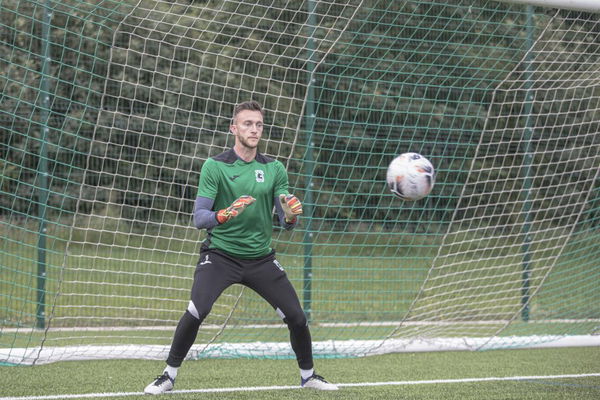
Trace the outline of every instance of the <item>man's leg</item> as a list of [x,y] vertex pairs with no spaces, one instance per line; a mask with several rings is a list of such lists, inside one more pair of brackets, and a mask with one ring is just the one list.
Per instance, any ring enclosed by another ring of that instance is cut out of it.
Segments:
[[223,291],[232,284],[238,282],[240,278],[239,269],[231,265],[220,255],[210,251],[201,253],[194,275],[194,281],[191,291],[191,299],[186,310],[178,323],[166,362],[167,366],[161,375],[152,383],[146,387],[145,393],[152,394],[160,394],[172,390],[178,369],[181,365],[195,341],[201,323],[209,313],[214,303]]
[[300,304],[296,291],[278,261],[271,255],[260,261],[249,262],[244,271],[244,279],[242,283],[255,291],[267,301],[277,312],[287,325],[290,332],[290,342],[302,374],[301,384],[304,387],[309,387],[324,390],[337,390],[337,386],[329,383],[314,373],[312,349],[312,340],[306,316]]

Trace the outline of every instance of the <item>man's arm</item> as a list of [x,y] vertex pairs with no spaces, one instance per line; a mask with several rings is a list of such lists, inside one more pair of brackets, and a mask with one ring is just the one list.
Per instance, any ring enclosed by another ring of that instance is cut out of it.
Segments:
[[283,209],[279,196],[276,196],[274,200],[275,208],[277,213],[280,226],[284,228],[286,230],[290,230],[294,228],[297,224],[298,222],[298,218],[294,218],[291,222],[287,222],[286,219],[285,211]]
[[216,217],[216,212],[211,210],[214,204],[214,200],[210,198],[198,196],[195,201],[194,214],[194,225],[199,229],[210,229],[214,227],[219,224]]
[[211,211],[215,201],[210,198],[200,196],[196,197],[194,213],[194,224],[199,229],[210,229],[217,225],[225,223],[241,214],[245,209],[255,201],[254,197],[247,195],[243,195],[233,202],[232,205],[224,209],[217,211]]

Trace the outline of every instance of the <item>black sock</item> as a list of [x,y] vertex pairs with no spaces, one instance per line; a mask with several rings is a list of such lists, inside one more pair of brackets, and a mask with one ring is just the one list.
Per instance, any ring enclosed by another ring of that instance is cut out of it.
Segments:
[[289,326],[290,334],[290,340],[292,348],[295,352],[298,364],[300,369],[309,370],[313,368],[312,341],[310,331],[307,325],[302,325],[300,326]]
[[173,340],[167,360],[167,365],[174,367],[180,367],[191,347],[195,342],[201,322],[186,310],[186,311],[180,320],[175,331]]

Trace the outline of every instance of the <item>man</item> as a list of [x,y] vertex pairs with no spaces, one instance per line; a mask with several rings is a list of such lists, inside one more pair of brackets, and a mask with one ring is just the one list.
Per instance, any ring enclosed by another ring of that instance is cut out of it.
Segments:
[[288,192],[288,178],[283,164],[258,152],[257,148],[263,132],[263,111],[259,103],[250,100],[235,107],[230,129],[236,139],[233,148],[207,160],[202,168],[194,212],[194,223],[198,229],[207,229],[207,237],[201,247],[200,257],[195,271],[190,302],[176,329],[163,374],[145,388],[146,394],[159,394],[172,390],[178,370],[195,340],[200,325],[221,293],[228,287],[236,283],[242,284],[254,290],[270,304],[288,326],[292,348],[295,353],[301,374],[301,387],[325,390],[338,390],[337,386],[328,382],[314,372],[311,337],[306,318],[294,289],[270,247],[272,234],[272,213],[274,205],[281,225],[286,229],[292,229],[297,223],[298,215],[302,213],[302,206],[298,198]]

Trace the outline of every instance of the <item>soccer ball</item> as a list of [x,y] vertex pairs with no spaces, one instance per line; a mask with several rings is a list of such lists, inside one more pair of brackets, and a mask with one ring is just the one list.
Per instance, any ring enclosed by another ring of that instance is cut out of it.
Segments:
[[415,201],[426,197],[431,191],[435,182],[435,171],[433,165],[428,159],[417,153],[409,152],[397,156],[388,166],[386,179],[389,188],[392,193],[403,200],[410,201]]

